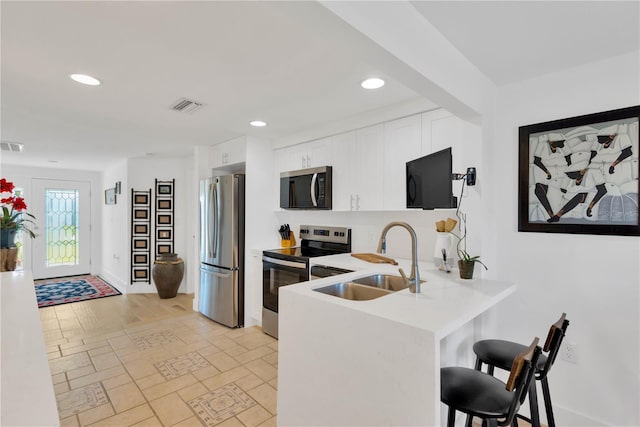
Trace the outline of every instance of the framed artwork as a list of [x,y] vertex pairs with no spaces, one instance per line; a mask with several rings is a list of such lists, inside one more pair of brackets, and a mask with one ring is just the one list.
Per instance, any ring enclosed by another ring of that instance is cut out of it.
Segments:
[[121,181],[117,181],[115,184],[115,193],[117,194],[121,194]]
[[172,184],[168,183],[162,184],[164,183],[158,183],[157,186],[157,190],[158,196],[171,196],[173,192]]
[[172,251],[172,245],[168,244],[157,244],[156,251],[157,254],[162,254],[171,253]]
[[134,194],[133,204],[136,205],[148,205],[149,203],[149,195],[147,194]]
[[640,169],[639,164],[639,137],[640,105],[626,108],[519,127],[518,231],[529,232],[548,232],[577,234],[640,235],[639,209],[638,202]]
[[146,282],[149,278],[149,269],[147,268],[133,268],[133,281],[144,281]]
[[106,190],[105,191],[105,204],[108,205],[112,205],[116,204],[116,195],[115,188],[110,188]]
[[134,223],[133,226],[135,235],[148,235],[149,233],[149,225],[145,223]]
[[158,214],[157,217],[157,225],[162,226],[170,226],[173,224],[172,219],[172,215],[170,214]]
[[133,250],[145,250],[149,249],[149,238],[141,237],[140,238],[136,237],[134,238],[133,239]]
[[171,199],[157,199],[156,202],[157,202],[156,209],[159,210],[172,210],[173,200]]
[[133,217],[134,220],[145,220],[149,219],[149,210],[145,208],[134,208],[133,211],[134,212]]
[[138,253],[134,252],[133,255],[133,264],[143,265],[147,265],[149,262],[149,258],[148,254],[144,252],[142,253]]
[[171,240],[172,238],[172,229],[159,229],[157,230],[156,231],[156,239],[159,240]]

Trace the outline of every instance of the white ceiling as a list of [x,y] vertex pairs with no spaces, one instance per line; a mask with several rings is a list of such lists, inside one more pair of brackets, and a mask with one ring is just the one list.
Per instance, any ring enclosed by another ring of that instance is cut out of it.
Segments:
[[[245,134],[268,138],[279,138],[330,122],[418,99],[417,92],[386,74],[387,85],[379,91],[367,92],[358,86],[363,78],[377,74],[384,68],[362,58],[356,31],[316,2],[42,2],[4,1],[0,2],[2,63],[1,86],[2,140],[25,143],[25,153],[2,153],[2,163],[99,170],[118,159],[148,155],[176,156],[188,154],[193,145],[211,145]],[[416,9],[437,28],[486,75],[497,84],[508,83],[640,49],[638,32],[639,2],[428,2],[412,2]],[[183,96],[206,103],[206,107],[191,115],[170,111],[169,106]],[[70,73],[88,73],[104,81],[98,88],[80,85],[67,78]],[[253,118],[268,121],[269,127],[256,129],[247,124]]]

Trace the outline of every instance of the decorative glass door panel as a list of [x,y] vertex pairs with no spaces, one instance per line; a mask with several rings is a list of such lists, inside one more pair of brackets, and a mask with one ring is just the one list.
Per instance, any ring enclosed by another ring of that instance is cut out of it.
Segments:
[[79,181],[66,181],[33,179],[34,213],[37,225],[36,232],[37,236],[32,245],[32,267],[34,278],[60,277],[90,273],[91,236],[90,231],[90,183]]
[[50,188],[45,190],[45,197],[46,223],[44,235],[46,242],[46,267],[65,265],[77,265],[79,262],[79,212],[79,194],[78,190],[56,189]]

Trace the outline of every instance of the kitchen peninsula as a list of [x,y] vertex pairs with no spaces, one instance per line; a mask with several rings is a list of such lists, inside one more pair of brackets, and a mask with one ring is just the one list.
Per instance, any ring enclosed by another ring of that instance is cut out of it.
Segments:
[[398,260],[399,266],[370,264],[344,254],[314,259],[314,263],[353,269],[353,273],[315,280],[285,287],[280,290],[280,316],[278,398],[278,424],[284,426],[408,425],[441,426],[440,381],[440,368],[453,362],[441,359],[441,342],[515,291],[515,284],[480,279],[468,280],[457,279],[457,270],[449,274],[436,270],[431,263],[420,263],[420,276],[424,281],[421,293],[415,294],[406,289],[372,300],[354,301],[314,291],[316,289],[378,273],[398,275],[398,266],[409,272],[410,260]]

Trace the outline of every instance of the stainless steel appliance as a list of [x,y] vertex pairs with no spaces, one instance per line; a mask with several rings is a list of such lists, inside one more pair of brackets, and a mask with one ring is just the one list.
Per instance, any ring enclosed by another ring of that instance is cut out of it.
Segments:
[[245,177],[241,173],[211,178],[200,182],[200,278],[199,311],[210,319],[230,327],[242,327],[244,323],[244,261]]
[[332,209],[332,166],[319,167],[285,172],[280,173],[280,207],[284,209]]
[[301,225],[299,234],[301,241],[299,247],[275,249],[263,251],[263,310],[262,327],[264,332],[277,338],[278,334],[278,294],[281,287],[309,280],[310,275],[309,270],[310,258],[314,257],[351,252],[351,230],[343,227],[332,227]]

